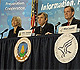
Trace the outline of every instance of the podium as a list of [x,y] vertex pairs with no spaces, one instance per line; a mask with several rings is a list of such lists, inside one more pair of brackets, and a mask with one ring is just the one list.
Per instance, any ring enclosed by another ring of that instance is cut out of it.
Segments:
[[64,63],[59,62],[56,58],[54,54],[54,47],[55,43],[59,36],[61,36],[61,34],[44,35],[40,36],[36,36],[28,37],[28,38],[31,42],[31,53],[29,57],[26,61],[22,62],[19,62],[15,59],[14,54],[14,49],[15,45],[20,38],[11,38],[1,39],[0,42],[0,70],[6,70],[4,69],[15,70],[20,70],[18,69],[25,70],[35,70],[42,69],[40,70],[44,69],[47,70],[45,69],[60,70],[80,70],[80,33],[73,33],[73,34],[76,38],[78,42],[78,48],[79,48],[76,56],[71,62],[67,63],[64,64]]

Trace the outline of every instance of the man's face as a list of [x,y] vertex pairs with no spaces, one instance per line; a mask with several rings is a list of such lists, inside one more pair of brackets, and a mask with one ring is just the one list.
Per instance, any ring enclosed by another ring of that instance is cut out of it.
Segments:
[[38,22],[40,25],[41,26],[45,24],[46,24],[47,18],[45,20],[45,16],[42,14],[40,15],[38,15]]
[[74,13],[75,12],[72,12],[70,7],[68,7],[64,9],[64,13],[65,19],[69,20],[73,17]]

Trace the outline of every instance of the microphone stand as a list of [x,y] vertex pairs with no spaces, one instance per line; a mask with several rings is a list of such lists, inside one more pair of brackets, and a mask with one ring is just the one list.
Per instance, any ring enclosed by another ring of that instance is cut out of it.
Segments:
[[0,33],[1,37],[2,40],[3,34],[4,33]]
[[55,32],[57,35],[57,26],[61,24],[59,21],[55,26]]
[[57,34],[57,26],[55,26],[55,34]]
[[7,29],[5,30],[1,33],[0,32],[1,36],[1,40],[2,39],[4,31],[5,32],[9,30]]

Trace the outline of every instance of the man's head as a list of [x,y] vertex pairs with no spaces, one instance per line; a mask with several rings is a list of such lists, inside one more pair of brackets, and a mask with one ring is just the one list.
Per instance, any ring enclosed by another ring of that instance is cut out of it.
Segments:
[[69,20],[67,21],[71,20],[74,15],[74,8],[70,6],[66,6],[64,9],[64,13],[65,19]]
[[39,13],[37,17],[38,17],[38,22],[40,25],[41,26],[47,23],[48,19],[48,15],[46,13],[42,12],[40,13]]

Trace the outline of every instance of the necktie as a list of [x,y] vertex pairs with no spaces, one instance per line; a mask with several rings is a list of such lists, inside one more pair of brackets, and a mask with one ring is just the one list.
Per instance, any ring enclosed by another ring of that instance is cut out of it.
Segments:
[[69,23],[68,21],[67,26],[69,26],[70,21]]
[[42,33],[42,27],[40,27],[40,33]]

